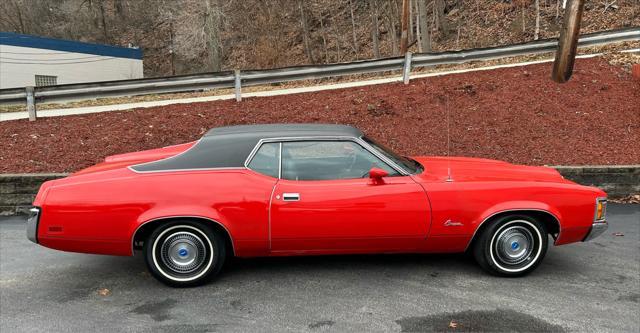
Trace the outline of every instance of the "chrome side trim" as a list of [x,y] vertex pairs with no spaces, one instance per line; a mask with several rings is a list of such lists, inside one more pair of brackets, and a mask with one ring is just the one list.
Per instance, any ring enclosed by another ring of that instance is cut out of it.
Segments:
[[226,227],[221,223],[215,220],[208,217],[195,215],[174,215],[172,216],[168,216],[160,217],[145,221],[139,225],[134,231],[131,237],[131,255],[133,256],[135,252],[135,243],[134,245],[135,236],[141,227],[146,224],[160,220],[182,218],[190,218],[207,220],[211,222],[215,223],[222,227],[227,233],[231,241],[233,255],[236,253],[235,248],[234,240],[232,235]]
[[562,230],[560,221],[556,215],[546,210],[541,209],[523,208],[519,208],[515,209],[508,209],[496,212],[493,213],[484,219],[476,228],[470,240],[465,248],[466,252],[473,241],[478,231],[482,225],[496,215],[507,212],[530,211],[537,211],[547,213],[555,219],[559,226],[559,230],[558,239]]
[[141,174],[164,173],[180,172],[201,171],[206,171],[229,170],[245,170],[249,168],[243,167],[226,167],[206,168],[202,168],[180,169],[167,169],[163,170],[143,171],[137,171],[133,169],[132,170],[132,166],[128,166],[127,168],[135,173]]

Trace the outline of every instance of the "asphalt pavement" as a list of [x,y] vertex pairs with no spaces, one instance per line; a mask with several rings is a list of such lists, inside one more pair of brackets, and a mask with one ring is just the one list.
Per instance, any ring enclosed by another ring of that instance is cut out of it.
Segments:
[[487,275],[469,258],[463,255],[393,255],[239,259],[233,260],[215,281],[205,286],[187,289],[173,289],[160,284],[147,273],[142,256],[118,257],[65,253],[38,246],[26,240],[24,221],[14,218],[0,218],[0,332],[83,332],[126,331],[132,332],[309,331],[315,332],[332,331],[524,331],[591,331],[640,332],[640,205],[610,205],[608,211],[609,231],[590,242],[551,247],[542,265],[525,278],[500,278]]

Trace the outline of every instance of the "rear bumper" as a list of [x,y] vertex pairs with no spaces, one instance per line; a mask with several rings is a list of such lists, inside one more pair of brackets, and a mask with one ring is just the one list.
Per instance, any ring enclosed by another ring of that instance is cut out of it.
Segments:
[[27,220],[26,233],[27,238],[31,241],[37,244],[38,243],[37,236],[38,226],[40,215],[40,208],[34,207],[29,210],[31,211]]
[[591,228],[589,232],[583,241],[588,241],[593,239],[597,237],[606,231],[608,227],[608,223],[605,221],[599,221],[593,223]]

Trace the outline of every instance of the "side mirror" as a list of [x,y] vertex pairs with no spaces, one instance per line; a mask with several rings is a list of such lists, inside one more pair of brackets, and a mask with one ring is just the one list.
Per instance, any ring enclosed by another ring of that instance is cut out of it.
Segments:
[[380,168],[372,167],[369,172],[369,176],[375,184],[376,183],[384,183],[383,178],[384,177],[388,176],[388,172]]

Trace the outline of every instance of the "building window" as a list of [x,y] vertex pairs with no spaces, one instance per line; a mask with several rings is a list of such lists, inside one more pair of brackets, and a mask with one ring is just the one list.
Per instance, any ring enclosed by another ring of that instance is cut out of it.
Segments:
[[37,75],[35,75],[35,84],[37,87],[46,86],[57,85],[57,76]]

